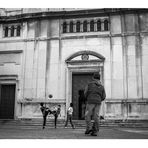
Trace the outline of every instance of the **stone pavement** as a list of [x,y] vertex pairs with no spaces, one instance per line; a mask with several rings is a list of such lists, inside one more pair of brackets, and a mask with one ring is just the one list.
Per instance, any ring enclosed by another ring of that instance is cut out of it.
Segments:
[[0,139],[148,139],[148,128],[129,128],[111,127],[101,127],[100,130],[99,134],[97,137],[87,136],[84,135],[85,130],[84,128],[74,129],[69,128],[65,129],[63,128],[59,128],[55,129],[50,127],[45,128],[44,131],[40,126],[38,129],[26,128],[20,128],[12,126],[0,126]]

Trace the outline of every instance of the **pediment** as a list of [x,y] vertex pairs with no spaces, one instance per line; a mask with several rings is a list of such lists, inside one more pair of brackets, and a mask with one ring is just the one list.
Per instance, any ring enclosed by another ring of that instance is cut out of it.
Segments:
[[77,61],[81,62],[94,61],[98,61],[102,62],[106,59],[100,54],[92,51],[81,51],[77,52],[68,57],[68,58],[64,61],[68,63],[71,62],[79,62]]

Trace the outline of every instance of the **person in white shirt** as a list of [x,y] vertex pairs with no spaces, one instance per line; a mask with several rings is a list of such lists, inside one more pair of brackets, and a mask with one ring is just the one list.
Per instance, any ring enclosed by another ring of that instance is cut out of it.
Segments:
[[71,102],[70,105],[67,111],[67,119],[65,125],[65,129],[67,127],[68,123],[69,119],[70,121],[70,123],[73,129],[75,128],[75,127],[72,121],[73,109],[73,104]]
[[55,107],[53,111],[52,112],[53,116],[54,114],[54,119],[55,129],[57,126],[56,127],[57,124],[57,119],[59,115],[61,116],[61,112],[60,114],[61,111],[61,105],[57,105],[59,106]]

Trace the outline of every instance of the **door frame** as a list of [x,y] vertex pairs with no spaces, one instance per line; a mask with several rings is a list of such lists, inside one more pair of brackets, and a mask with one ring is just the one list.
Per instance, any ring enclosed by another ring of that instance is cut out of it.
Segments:
[[17,91],[19,91],[18,84],[18,79],[17,75],[13,75],[9,76],[0,76],[0,85],[15,85],[15,91],[14,106],[14,117],[13,118],[14,120],[17,119],[17,111],[16,113],[17,109]]
[[[101,78],[103,85],[104,83],[104,62],[92,61],[94,62],[83,62],[77,63],[77,61],[74,65],[74,63],[68,63],[66,71],[66,111],[68,107],[72,100],[72,75],[74,74],[89,73],[100,72],[102,77]],[[104,110],[104,106],[102,102],[103,112],[103,116],[105,112]]]

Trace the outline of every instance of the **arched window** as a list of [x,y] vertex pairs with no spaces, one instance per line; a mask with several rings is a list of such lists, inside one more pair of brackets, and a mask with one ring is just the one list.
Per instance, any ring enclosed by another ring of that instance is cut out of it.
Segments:
[[80,32],[80,21],[77,21],[76,26],[76,32]]
[[90,21],[90,31],[93,32],[94,30],[94,20]]
[[15,36],[14,35],[14,26],[11,26],[11,37]]
[[101,21],[99,19],[97,22],[97,31],[101,31]]
[[109,29],[108,24],[108,20],[104,20],[104,31],[108,31]]
[[16,29],[17,31],[16,32],[16,36],[20,36],[21,26],[19,24]]
[[73,30],[73,21],[70,22],[69,32],[71,32],[72,34]]
[[67,23],[65,21],[63,24],[63,33],[66,33],[67,31]]
[[5,27],[4,32],[4,37],[8,37],[8,27]]
[[83,23],[83,32],[87,32],[87,22],[86,19]]

